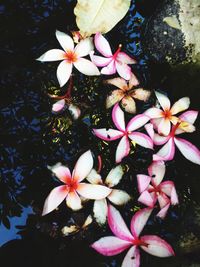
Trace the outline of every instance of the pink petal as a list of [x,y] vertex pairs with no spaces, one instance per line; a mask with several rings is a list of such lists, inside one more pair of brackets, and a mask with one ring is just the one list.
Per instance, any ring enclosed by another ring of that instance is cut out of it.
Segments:
[[80,197],[78,195],[75,190],[74,191],[70,191],[66,199],[66,202],[67,206],[73,210],[80,210],[82,208],[81,201]]
[[88,38],[81,40],[77,45],[75,48],[75,50],[74,50],[76,55],[79,57],[84,57],[88,55],[89,55],[90,52],[94,50],[94,46],[93,43],[92,38]]
[[52,111],[56,113],[59,112],[60,112],[64,109],[65,105],[65,100],[63,99],[61,100],[60,100],[53,104],[52,109]]
[[124,97],[124,93],[121,89],[117,89],[117,90],[112,91],[110,95],[107,96],[106,103],[106,108],[110,108],[111,107],[117,103]]
[[107,236],[109,237],[105,237],[101,238],[90,246],[97,251],[99,253],[105,256],[111,256],[119,254],[129,247],[131,246],[131,242],[125,241],[113,236]]
[[170,134],[169,136],[162,136],[158,134],[155,133],[154,136],[153,140],[155,145],[162,145],[166,143],[170,138]]
[[95,64],[87,59],[83,58],[79,58],[75,63],[74,61],[74,66],[82,73],[85,75],[92,76],[96,76],[100,75],[100,73],[98,69]]
[[160,219],[164,219],[166,217],[168,210],[170,206],[170,203],[168,204],[161,209],[157,214],[156,216],[162,218]]
[[63,50],[57,49],[54,49],[50,50],[45,53],[35,60],[37,60],[43,62],[53,61],[57,61],[65,59],[65,52]]
[[58,179],[59,177],[59,180],[65,183],[67,183],[70,178],[71,180],[71,173],[69,169],[69,168],[66,167],[59,164],[57,164],[49,169],[55,174]]
[[70,113],[74,120],[76,120],[80,117],[81,113],[81,111],[78,106],[71,104],[68,106],[68,109]]
[[101,69],[101,73],[105,75],[111,75],[116,73],[116,69],[115,62],[113,59],[111,62],[110,60],[110,63],[105,67]]
[[151,208],[153,208],[155,201],[147,190],[143,191],[138,199],[139,202]]
[[132,246],[129,250],[124,259],[121,267],[140,267],[140,253],[137,247],[136,246]]
[[160,92],[155,91],[156,96],[160,104],[164,111],[166,110],[170,110],[170,106],[171,106],[169,98],[163,94],[159,93]]
[[91,171],[93,167],[93,159],[92,154],[90,150],[87,151],[81,155],[77,161],[72,175],[73,179],[74,179],[80,182],[81,181],[86,177],[88,176]]
[[68,35],[64,33],[57,30],[56,31],[56,37],[59,42],[61,46],[64,50],[66,52],[70,51],[69,50],[73,51],[74,49],[74,43],[72,38]]
[[93,129],[94,134],[101,139],[107,141],[111,141],[116,140],[122,137],[124,134],[123,132],[113,129],[108,129],[108,130],[105,128],[101,128],[103,129]]
[[124,113],[120,107],[119,104],[116,104],[113,109],[112,112],[112,119],[114,123],[118,130],[123,131],[125,131],[125,122]]
[[149,121],[149,117],[143,114],[139,114],[139,115],[134,116],[129,122],[126,129],[127,131],[131,132],[137,129],[142,127],[143,126]]
[[178,138],[174,138],[175,143],[179,150],[185,158],[194,163],[200,165],[200,150],[195,146],[191,143],[185,140],[186,139]]
[[109,187],[113,187],[117,185],[120,181],[121,180],[124,173],[123,169],[121,165],[119,165],[115,167],[111,169],[111,170],[108,174],[105,180],[105,184]]
[[161,209],[166,206],[166,205],[170,203],[170,201],[168,197],[163,193],[162,193],[158,195],[158,201]]
[[119,61],[126,64],[136,64],[137,62],[137,61],[129,56],[125,53],[123,52],[119,52],[117,55],[117,61]]
[[103,36],[101,33],[96,33],[94,39],[96,49],[103,55],[106,57],[110,57],[112,56],[112,52],[110,46],[108,42]]
[[109,188],[105,186],[92,184],[83,183],[79,183],[77,188],[76,191],[83,197],[87,199],[94,199],[96,200],[103,199],[108,196],[111,192],[112,190]]
[[160,124],[162,117],[159,118],[151,119],[151,123],[153,124],[155,130],[156,129],[157,131],[158,127],[159,123]]
[[181,114],[179,117],[182,121],[185,121],[191,124],[194,124],[196,120],[198,115],[198,111],[190,110],[188,111],[187,111]]
[[179,204],[178,196],[176,191],[175,186],[172,188],[171,195],[171,203],[172,205],[176,205]]
[[123,136],[119,143],[117,147],[116,154],[116,158],[115,156],[116,162],[116,163],[120,163],[124,157],[125,157],[129,154],[130,150],[130,144],[128,138],[125,136]]
[[49,213],[58,207],[67,196],[69,191],[69,189],[64,185],[60,186],[59,186],[53,189],[48,196],[45,201],[43,209],[43,213],[42,214],[43,216]]
[[152,177],[153,185],[158,186],[160,184],[164,177],[166,169],[165,165],[163,161],[157,161],[155,162],[154,162],[149,166],[148,171],[149,175]]
[[90,52],[90,56],[91,60],[96,66],[101,67],[107,66],[112,60],[112,58],[103,57],[94,55],[94,52]]
[[119,75],[120,76],[126,80],[129,80],[131,77],[131,72],[132,74],[131,69],[127,64],[117,61],[115,62],[116,66],[116,69]]
[[126,89],[127,91],[128,87],[126,80],[122,79],[124,78],[116,77],[118,78],[109,79],[105,81],[106,84],[110,84],[115,86],[123,90]]
[[142,249],[148,253],[155,256],[160,257],[167,257],[174,256],[175,254],[171,246],[164,240],[157,236],[153,235],[146,235],[142,237],[141,236],[141,240],[148,244],[148,246],[141,246]]
[[138,189],[139,193],[141,193],[147,189],[151,181],[151,177],[147,176],[148,175],[139,174],[137,175],[137,179]]
[[147,222],[153,210],[154,209],[148,208],[144,208],[146,209],[142,209],[136,212],[132,218],[131,223],[131,231],[134,237],[134,238],[138,238],[143,229]]
[[145,134],[138,132],[134,132],[128,135],[130,139],[136,143],[137,144],[141,146],[146,148],[153,149],[153,142],[150,137]]
[[171,197],[172,188],[174,187],[174,183],[171,181],[165,181],[161,183],[160,186],[161,191],[163,192],[170,197]]
[[109,205],[108,208],[108,223],[110,228],[114,235],[123,240],[130,241],[130,242],[133,241],[133,237],[127,227],[123,219],[118,210],[111,205]]
[[113,204],[118,205],[123,205],[127,203],[131,198],[130,198],[129,194],[128,194],[124,191],[116,189],[112,189],[112,191],[108,196],[108,198]]
[[96,220],[99,225],[102,225],[106,223],[107,215],[108,210],[107,203],[106,199],[102,199],[100,200],[96,200],[94,201],[94,205],[93,210],[94,216]]
[[153,156],[153,160],[161,160],[168,161],[173,159],[174,157],[175,151],[174,138],[170,138],[168,142]]
[[154,137],[155,133],[153,128],[153,124],[149,123],[147,123],[144,127],[151,139],[154,140]]
[[190,103],[190,99],[188,97],[184,97],[178,100],[178,101],[174,103],[170,111],[171,111],[172,115],[176,114],[189,108]]
[[129,82],[129,89],[133,89],[132,88],[139,85],[139,81],[133,72],[132,74],[131,72],[131,76]]
[[125,111],[129,113],[134,114],[136,113],[136,104],[134,100],[131,96],[124,96],[126,97],[122,98],[121,104]]
[[158,108],[153,108],[155,107],[151,108],[150,108],[143,113],[148,116],[152,119],[156,118],[160,118],[163,117],[162,112],[163,111]]
[[165,136],[168,136],[170,132],[171,128],[171,123],[169,119],[163,118],[162,117],[160,124],[158,126],[158,133]]
[[131,96],[138,100],[146,102],[149,98],[151,94],[151,92],[142,88],[137,88],[139,89],[135,89],[132,93]]
[[57,69],[57,77],[60,87],[62,87],[66,84],[70,77],[72,72],[72,67],[74,66],[70,63],[69,63],[65,60],[63,60],[59,65]]

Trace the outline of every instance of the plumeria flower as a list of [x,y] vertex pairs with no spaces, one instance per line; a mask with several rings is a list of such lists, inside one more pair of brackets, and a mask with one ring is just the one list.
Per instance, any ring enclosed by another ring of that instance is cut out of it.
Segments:
[[68,35],[64,33],[57,30],[56,33],[56,37],[61,46],[64,50],[58,49],[53,49],[48,51],[41,56],[37,60],[42,62],[53,61],[63,61],[59,65],[57,69],[57,76],[60,86],[61,87],[65,85],[69,79],[72,72],[73,65],[79,71],[84,74],[91,76],[100,74],[98,69],[95,64],[87,59],[83,58],[88,55],[93,49],[93,45],[91,37],[80,41],[74,49],[74,42],[72,38]]
[[134,89],[134,87],[139,85],[139,81],[138,80],[132,72],[129,82],[127,84],[127,81],[122,78],[115,78],[107,80],[106,79],[106,83],[111,84],[119,88],[115,90],[107,97],[106,106],[108,108],[112,107],[116,103],[121,101],[121,103],[126,112],[132,113],[132,114],[136,113],[136,104],[134,99],[137,99],[146,102],[150,96],[150,91],[140,88]]
[[158,213],[157,216],[163,219],[164,219],[171,204],[172,205],[177,205],[178,203],[178,198],[175,187],[174,183],[171,181],[166,181],[162,182],[163,179],[166,171],[165,165],[163,161],[156,161],[158,162],[154,162],[149,166],[148,171],[149,177],[148,175],[138,174],[137,177],[138,186],[138,190],[141,195],[138,199],[138,201],[149,207],[153,208],[158,200],[160,208],[161,209]]
[[112,141],[121,138],[121,139],[117,147],[115,160],[116,158],[116,163],[120,163],[124,157],[125,157],[129,154],[130,150],[130,144],[129,139],[133,142],[137,144],[146,148],[153,149],[153,143],[151,139],[147,135],[140,132],[135,131],[143,126],[149,121],[149,117],[143,114],[140,114],[133,117],[125,127],[125,122],[124,113],[120,107],[119,104],[115,104],[115,105],[112,111],[112,119],[117,129],[108,129],[104,128],[98,129],[93,129],[95,135],[100,138],[106,141]]
[[196,164],[200,164],[200,150],[195,146],[191,143],[183,138],[177,137],[177,135],[187,132],[191,132],[195,131],[194,123],[197,118],[199,112],[190,110],[184,113],[179,117],[180,121],[177,124],[173,126],[169,135],[167,136],[161,136],[155,133],[154,134],[153,125],[146,125],[146,129],[151,137],[155,145],[164,145],[153,157],[154,162],[155,161],[160,160],[168,161],[173,159],[175,154],[175,146],[176,146],[184,157],[190,161]]
[[53,104],[52,108],[52,112],[55,113],[59,113],[65,110],[65,108],[69,108],[68,109],[74,120],[76,120],[80,117],[81,113],[81,110],[75,105],[71,103],[69,103],[64,99],[62,99],[58,101]]
[[131,233],[129,230],[120,214],[113,206],[109,205],[108,212],[108,223],[110,228],[112,232],[115,236],[109,236],[101,238],[99,240],[92,244],[92,248],[101,254],[107,256],[111,256],[119,254],[125,250],[129,248],[128,252],[125,257],[121,266],[124,267],[140,267],[140,253],[139,248],[152,255],[159,257],[167,257],[174,256],[174,252],[172,248],[166,241],[155,235],[145,235],[140,238],[140,233],[141,233],[148,220],[150,215],[151,215],[152,209],[148,208],[136,212],[131,221]]
[[121,45],[119,45],[119,47],[117,51],[113,54],[112,53],[111,48],[107,40],[103,37],[101,33],[96,33],[94,40],[95,46],[96,48],[104,57],[94,55],[94,51],[90,53],[90,56],[92,61],[96,66],[103,67],[101,70],[101,73],[107,75],[111,75],[116,73],[116,72],[123,78],[127,80],[131,79],[131,68],[126,64],[134,64],[137,62],[136,61],[123,52],[121,52]]
[[48,196],[45,202],[42,215],[46,215],[58,207],[65,198],[67,206],[73,210],[78,210],[82,208],[80,196],[87,199],[101,199],[106,197],[112,190],[102,185],[94,185],[86,183],[81,183],[88,175],[91,171],[93,167],[93,159],[90,149],[88,151],[82,154],[79,158],[71,175],[69,168],[61,165],[56,165],[52,168],[52,172],[56,175],[59,180],[65,184],[60,186],[53,189]]
[[161,105],[162,109],[161,109],[154,107],[149,109],[144,113],[147,115],[152,119],[152,123],[157,126],[158,132],[160,135],[164,135],[165,136],[169,135],[171,128],[171,123],[175,125],[179,120],[175,115],[189,108],[190,103],[190,99],[188,97],[184,97],[175,102],[172,107],[169,98],[163,94],[159,93],[160,92],[155,91],[156,96],[160,105]]
[[130,199],[130,197],[125,191],[112,188],[114,187],[119,183],[122,178],[123,174],[123,171],[122,166],[118,165],[109,172],[104,183],[100,175],[93,169],[86,179],[92,184],[99,184],[104,185],[110,188],[111,192],[108,196],[103,199],[99,200],[95,200],[93,210],[96,221],[100,224],[105,224],[106,222],[107,214],[108,210],[108,206],[106,198],[114,204],[117,205],[123,205],[127,203]]

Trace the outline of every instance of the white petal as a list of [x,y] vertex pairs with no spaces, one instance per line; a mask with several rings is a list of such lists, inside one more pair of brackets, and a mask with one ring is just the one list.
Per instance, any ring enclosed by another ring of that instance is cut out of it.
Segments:
[[131,69],[127,64],[116,61],[115,63],[116,67],[116,69],[119,75],[126,80],[129,80],[131,77]]
[[112,56],[112,52],[110,46],[108,42],[103,36],[101,33],[96,33],[95,37],[94,38],[95,45],[97,50],[103,55],[106,57],[110,57]]
[[108,198],[113,204],[118,205],[123,205],[127,203],[131,198],[128,193],[127,193],[124,191],[116,189],[113,189],[111,193],[108,196]]
[[59,65],[57,69],[57,78],[60,85],[60,87],[62,87],[66,84],[69,79],[72,72],[72,66],[74,66],[70,63],[69,63],[65,60],[63,60]]
[[124,259],[121,267],[140,267],[140,253],[137,247],[136,246],[132,246],[129,250]]
[[169,135],[171,129],[171,125],[170,120],[166,118],[162,118],[160,124],[158,126],[158,133],[162,135],[167,136]]
[[88,181],[92,184],[102,184],[103,182],[101,178],[101,175],[97,173],[98,172],[94,169],[93,168],[87,177],[86,176],[87,181]]
[[87,38],[82,40],[81,40],[75,48],[75,52],[78,57],[84,57],[88,55],[89,55],[89,54],[94,48],[93,41],[92,43],[92,38]]
[[97,200],[106,198],[111,192],[111,189],[105,186],[101,185],[90,184],[84,183],[79,183],[78,187],[77,188],[77,192],[82,196],[87,199],[93,199]]
[[116,163],[120,163],[124,157],[125,157],[129,154],[130,150],[130,144],[128,138],[125,136],[123,136],[119,143],[117,147],[115,159],[116,159]]
[[82,73],[89,76],[96,76],[100,75],[100,73],[98,69],[95,64],[87,59],[83,58],[79,58],[74,64],[75,67]]
[[101,225],[106,223],[107,213],[108,209],[106,199],[101,199],[103,200],[96,200],[94,201],[94,205],[93,209],[95,220],[96,218],[97,223]]
[[113,187],[118,184],[121,179],[123,175],[124,174],[123,169],[121,165],[119,165],[117,166],[110,171],[106,178],[105,183],[108,187]]
[[69,192],[68,197],[67,195],[66,202],[67,206],[73,210],[80,210],[82,207],[81,203],[81,199],[80,198],[76,192],[77,191],[71,191],[73,192]]
[[124,113],[120,107],[119,104],[116,104],[113,109],[112,112],[112,119],[114,123],[118,130],[123,131],[125,131],[125,120]]
[[50,50],[45,53],[35,60],[37,60],[42,62],[51,61],[59,61],[64,59],[65,57],[65,52],[63,50],[57,49],[53,49],[51,50]]
[[155,92],[156,96],[160,104],[164,111],[165,110],[170,110],[170,104],[171,106],[169,98],[163,94],[156,91]]
[[113,106],[113,105],[117,103],[124,97],[124,92],[120,89],[118,89],[113,91],[107,96],[106,103],[106,108],[109,108]]
[[64,33],[57,30],[56,31],[56,37],[59,42],[61,46],[66,52],[70,50],[71,51],[73,51],[74,47],[74,43],[72,38],[68,35]]
[[178,101],[174,103],[170,111],[171,111],[172,115],[176,114],[185,110],[189,108],[190,103],[190,99],[188,97],[184,97],[178,100]]

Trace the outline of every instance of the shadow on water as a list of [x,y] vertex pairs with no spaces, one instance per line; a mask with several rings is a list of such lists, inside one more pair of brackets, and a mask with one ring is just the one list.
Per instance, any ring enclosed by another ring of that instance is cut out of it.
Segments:
[[[62,114],[57,116],[51,113],[52,100],[48,97],[47,93],[57,93],[61,95],[65,94],[66,88],[59,90],[55,76],[56,64],[41,64],[34,60],[47,50],[59,46],[54,35],[56,29],[66,32],[76,29],[73,13],[75,1],[18,1],[10,0],[0,4],[1,55],[0,130],[0,245],[2,245],[0,257],[1,262],[6,262],[6,267],[13,266],[67,266],[71,267],[84,266],[110,267],[119,266],[125,254],[114,257],[105,258],[90,249],[89,245],[100,237],[110,233],[106,226],[101,229],[95,222],[86,229],[68,237],[63,237],[61,229],[72,222],[80,225],[92,211],[92,203],[87,203],[84,211],[73,213],[67,209],[64,203],[55,211],[44,217],[40,217],[44,201],[50,190],[59,183],[51,174],[47,167],[59,162],[68,163],[71,168],[80,154],[90,147],[96,156],[101,153],[104,162],[103,175],[107,173],[113,167],[116,144],[105,145],[91,134],[91,128],[103,125],[111,126],[110,111],[104,109],[105,97],[108,90],[101,82],[101,78],[90,78],[84,77],[77,73],[74,74],[74,85],[72,96],[74,103],[81,106],[82,114],[80,119],[75,122],[67,110]],[[198,224],[193,230],[194,224],[191,219],[195,212],[193,208],[199,200],[198,168],[184,159],[181,155],[177,154],[176,160],[168,163],[167,174],[168,179],[176,180],[177,189],[180,195],[181,206],[170,210],[167,219],[163,222],[157,219],[151,220],[147,226],[147,233],[159,234],[177,248],[180,237],[189,231],[199,235]],[[126,17],[107,36],[115,48],[121,43],[127,52],[137,58],[139,64],[134,65],[133,69],[144,87],[151,89],[160,89],[168,92],[172,101],[183,96],[181,90],[174,91],[170,90],[172,82],[168,77],[170,71],[168,67],[155,65],[151,66],[146,64],[148,59],[142,52],[140,44],[140,30],[144,19],[137,11],[133,2],[131,7]],[[132,147],[132,153],[130,158],[124,159],[123,164],[127,169],[121,188],[133,195],[131,202],[122,209],[127,223],[134,209],[138,207],[135,174],[144,173],[151,160],[151,152],[145,149]],[[178,259],[162,260],[143,254],[141,266],[186,266],[179,263],[185,260],[181,253]],[[198,109],[197,101],[193,91],[188,91],[194,109]],[[138,112],[142,112],[152,104],[155,99],[151,99],[147,104],[138,106]],[[198,144],[198,132],[188,138],[193,144]],[[190,207],[193,211],[185,213]],[[187,220],[183,220],[187,214]]]

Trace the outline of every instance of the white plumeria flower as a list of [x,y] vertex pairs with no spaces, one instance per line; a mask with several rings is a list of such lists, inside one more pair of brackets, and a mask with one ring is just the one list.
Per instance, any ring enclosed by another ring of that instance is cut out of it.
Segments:
[[61,87],[65,85],[69,79],[72,72],[73,65],[82,73],[89,76],[100,75],[100,73],[96,65],[89,60],[82,57],[87,56],[94,48],[92,41],[92,38],[87,38],[80,41],[74,49],[74,42],[72,38],[68,35],[64,33],[57,30],[56,33],[56,37],[61,46],[64,50],[58,49],[52,49],[40,56],[37,60],[42,62],[53,61],[58,61],[62,60],[57,69],[57,76],[60,86]]
[[104,183],[103,181],[100,174],[97,173],[96,170],[92,169],[92,170],[86,179],[92,184],[100,185],[104,185],[112,190],[108,196],[99,200],[95,200],[93,209],[95,220],[96,218],[97,223],[101,224],[105,224],[107,219],[108,207],[107,199],[111,202],[116,205],[123,205],[127,203],[130,199],[130,196],[125,191],[116,189],[112,189],[120,182],[124,173],[121,165],[118,165],[109,172]]

